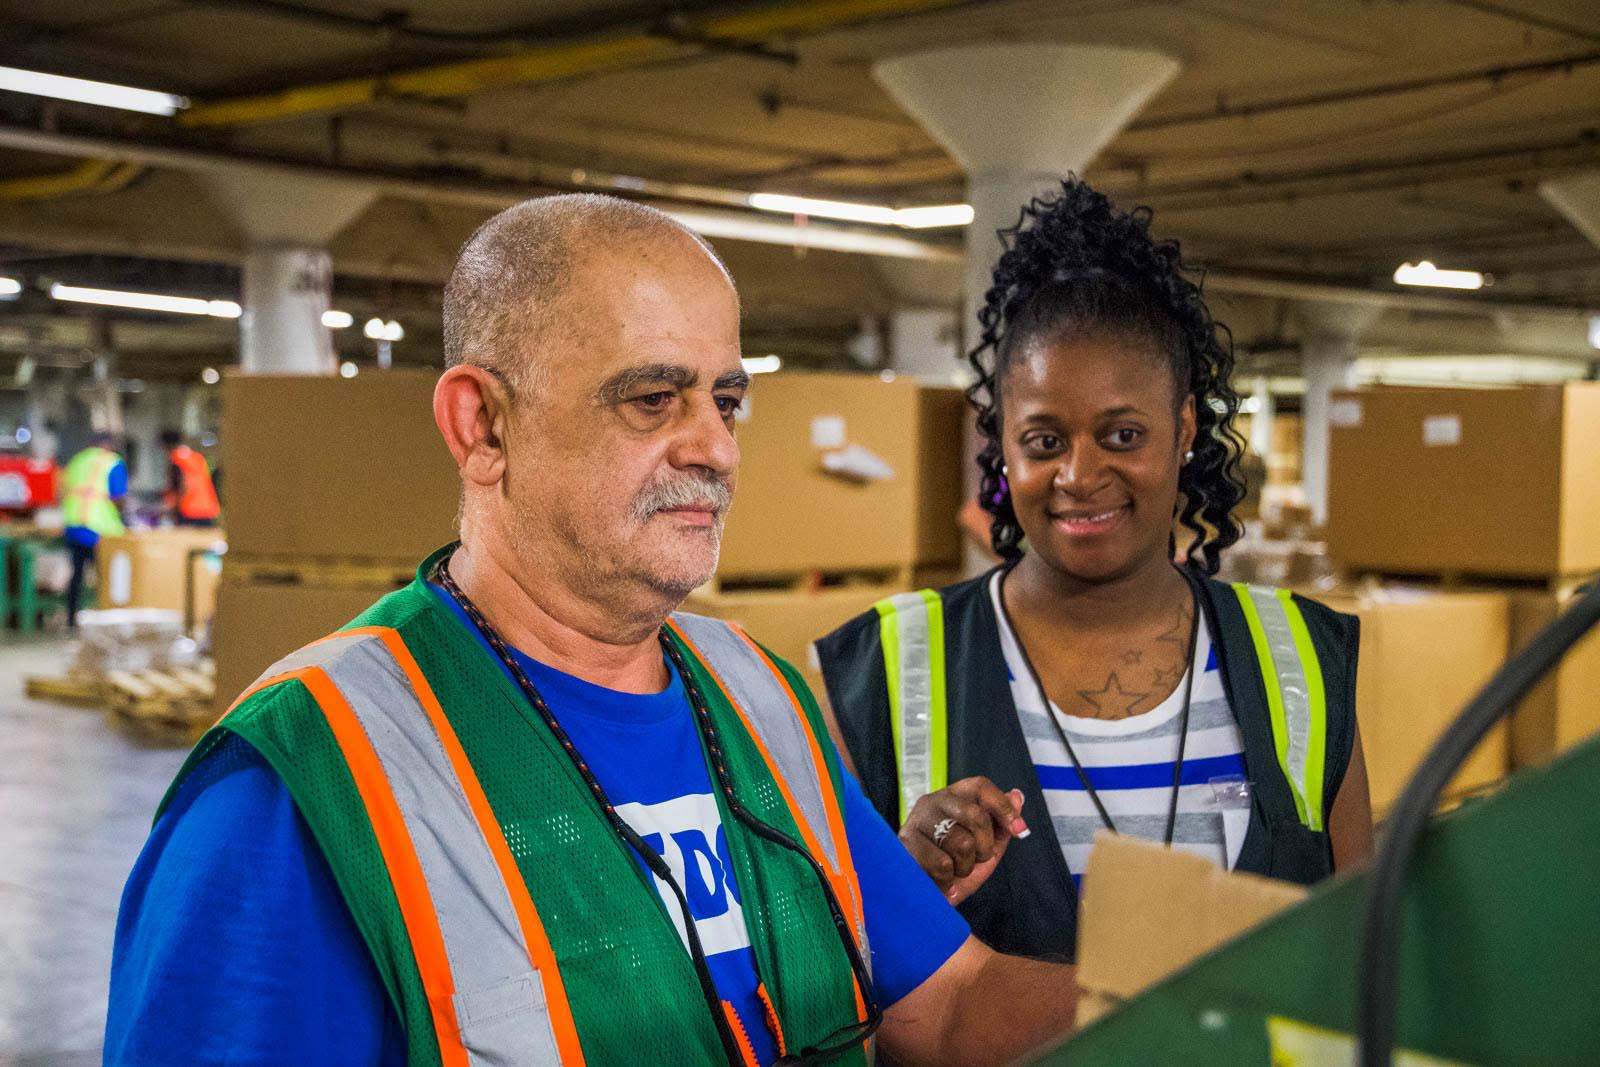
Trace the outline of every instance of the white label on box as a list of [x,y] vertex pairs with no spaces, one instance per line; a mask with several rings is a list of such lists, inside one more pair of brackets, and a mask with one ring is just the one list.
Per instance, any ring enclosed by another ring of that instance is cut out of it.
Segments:
[[1339,399],[1331,402],[1328,409],[1328,422],[1331,427],[1350,428],[1360,427],[1362,421],[1362,405],[1359,400],[1351,399]]
[[131,584],[132,574],[131,560],[127,551],[117,551],[112,554],[108,569],[108,595],[110,603],[116,606],[127,605],[131,599]]
[[832,415],[821,415],[813,418],[811,422],[810,434],[812,447],[819,449],[834,449],[843,448],[846,442],[846,426],[842,416]]
[[1423,421],[1423,442],[1425,446],[1452,446],[1460,444],[1462,433],[1460,416],[1455,415],[1427,416]]

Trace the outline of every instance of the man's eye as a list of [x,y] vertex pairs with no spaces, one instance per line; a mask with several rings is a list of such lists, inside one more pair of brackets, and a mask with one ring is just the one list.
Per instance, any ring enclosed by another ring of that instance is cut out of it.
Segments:
[[715,399],[720,412],[725,416],[732,415],[743,407],[743,398],[734,396],[720,396]]
[[669,390],[645,395],[634,399],[633,403],[650,410],[659,410],[665,407],[674,396]]

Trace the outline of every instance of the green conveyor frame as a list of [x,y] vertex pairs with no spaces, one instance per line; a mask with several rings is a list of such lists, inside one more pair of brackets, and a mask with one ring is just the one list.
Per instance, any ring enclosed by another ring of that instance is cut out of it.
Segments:
[[[1420,844],[1406,885],[1396,1046],[1471,1064],[1600,1064],[1600,740],[1592,740],[1552,764],[1516,775],[1501,791],[1435,820]],[[1273,1064],[1266,1022],[1273,1015],[1352,1035],[1355,1031],[1357,962],[1364,923],[1365,876],[1358,874],[1331,880],[1303,902],[1156,985],[1033,1062],[1043,1065],[1211,1064],[1232,1066]]]

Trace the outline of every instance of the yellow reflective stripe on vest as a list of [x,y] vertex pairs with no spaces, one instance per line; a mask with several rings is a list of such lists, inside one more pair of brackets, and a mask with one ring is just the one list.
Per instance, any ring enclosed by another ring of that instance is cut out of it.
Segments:
[[858,947],[870,973],[871,959],[859,886],[850,852],[843,817],[819,743],[812,733],[804,711],[784,676],[743,631],[725,621],[687,613],[673,613],[669,624],[722,688],[756,742],[798,827],[804,844],[823,867],[855,931]]
[[948,785],[948,753],[943,604],[936,590],[924,590],[893,596],[874,604],[880,618],[880,630],[899,783],[899,817],[902,824],[918,798]]
[[332,726],[373,822],[430,1003],[443,1063],[480,1067],[513,1063],[541,1067],[583,1062],[561,980],[547,938],[475,776],[436,700],[397,632],[377,627],[344,632],[296,652],[267,673],[269,679],[287,675],[304,681]]
[[1327,721],[1325,688],[1319,661],[1303,617],[1289,591],[1234,583],[1254,644],[1266,692],[1278,761],[1293,793],[1301,823],[1315,832],[1324,830],[1323,797]]

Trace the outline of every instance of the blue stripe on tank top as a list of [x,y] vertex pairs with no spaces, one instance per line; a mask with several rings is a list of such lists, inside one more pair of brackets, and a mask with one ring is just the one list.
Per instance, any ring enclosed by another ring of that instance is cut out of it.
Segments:
[[[1127,790],[1170,786],[1172,781],[1173,761],[1147,764],[1084,768],[1095,790]],[[1180,785],[1204,785],[1216,778],[1245,775],[1245,764],[1242,753],[1184,761]],[[1070,766],[1035,764],[1041,788],[1065,791],[1083,791],[1083,785],[1076,770]]]

